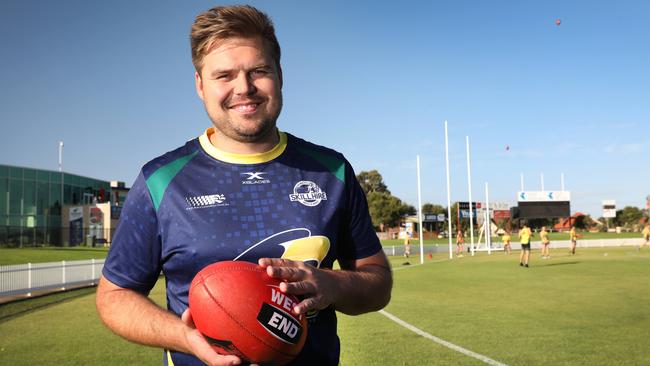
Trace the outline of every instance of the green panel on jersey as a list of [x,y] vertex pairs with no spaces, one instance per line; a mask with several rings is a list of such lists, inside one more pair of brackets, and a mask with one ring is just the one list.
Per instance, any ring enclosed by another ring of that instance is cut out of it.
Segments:
[[344,161],[333,156],[329,155],[323,154],[314,150],[306,149],[298,147],[299,151],[311,157],[316,160],[324,166],[338,179],[345,184],[345,165]]
[[152,197],[155,210],[157,211],[166,189],[171,181],[178,173],[199,151],[193,153],[175,160],[155,171],[146,181],[147,186]]

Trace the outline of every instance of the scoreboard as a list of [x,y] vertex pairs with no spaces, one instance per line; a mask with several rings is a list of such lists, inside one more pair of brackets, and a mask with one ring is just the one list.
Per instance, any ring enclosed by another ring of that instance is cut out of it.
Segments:
[[545,218],[570,217],[570,191],[521,191],[517,193],[518,205],[513,211],[511,215],[515,218],[533,219],[534,218]]

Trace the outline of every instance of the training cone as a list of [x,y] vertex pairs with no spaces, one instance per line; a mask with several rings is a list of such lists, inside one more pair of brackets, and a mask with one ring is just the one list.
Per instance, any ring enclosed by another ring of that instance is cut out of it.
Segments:
[[433,257],[432,253],[429,252],[427,255],[427,256],[429,259],[433,259]]

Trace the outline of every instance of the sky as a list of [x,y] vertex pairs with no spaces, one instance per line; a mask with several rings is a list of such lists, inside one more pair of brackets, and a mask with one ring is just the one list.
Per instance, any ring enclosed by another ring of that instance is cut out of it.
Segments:
[[[542,174],[545,190],[561,190],[561,175],[571,196],[571,211],[601,216],[602,200],[614,199],[618,209],[628,205],[644,208],[650,186],[650,2],[646,1],[394,1],[249,1],[272,17],[282,50],[284,108],[278,120],[279,129],[343,153],[357,172],[378,169],[392,194],[414,206],[418,206],[416,156],[421,158],[422,203],[447,204],[444,121],[448,121],[451,202],[468,200],[466,136],[470,142],[472,198],[484,202],[487,182],[490,201],[515,205],[523,174],[525,191],[542,190]],[[0,164],[58,170],[58,140],[64,140],[63,169],[69,173],[132,184],[143,164],[201,134],[211,124],[195,91],[188,32],[195,15],[220,3],[205,1],[61,1],[3,0],[0,4]]]

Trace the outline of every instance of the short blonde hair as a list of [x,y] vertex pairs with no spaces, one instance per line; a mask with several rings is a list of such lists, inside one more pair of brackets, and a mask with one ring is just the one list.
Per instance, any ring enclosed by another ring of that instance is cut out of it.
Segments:
[[199,14],[192,25],[190,34],[192,61],[197,72],[201,71],[204,57],[216,46],[219,41],[237,37],[248,38],[260,37],[265,42],[278,69],[280,68],[280,62],[281,52],[272,21],[266,14],[251,6],[245,5],[235,6],[218,6]]

